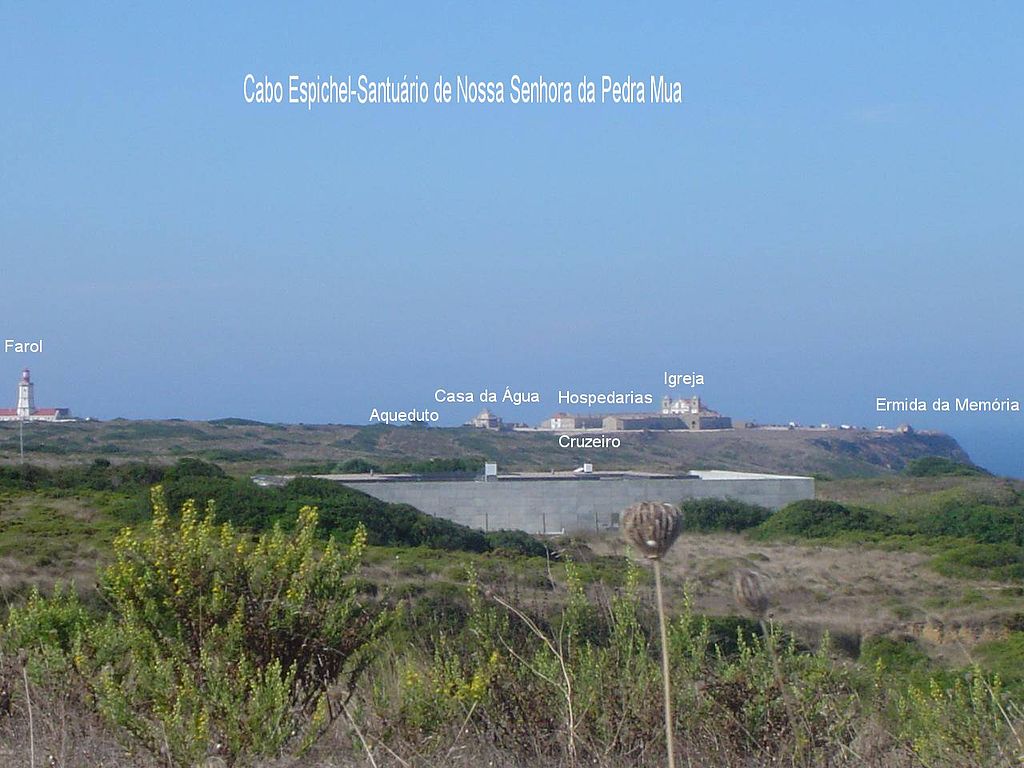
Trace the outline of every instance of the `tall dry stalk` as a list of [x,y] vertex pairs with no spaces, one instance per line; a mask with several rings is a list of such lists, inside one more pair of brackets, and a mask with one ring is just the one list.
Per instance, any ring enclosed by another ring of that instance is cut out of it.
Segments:
[[682,513],[676,506],[663,502],[639,502],[622,511],[621,526],[625,538],[647,558],[653,561],[656,591],[657,610],[659,618],[663,686],[663,700],[668,768],[675,768],[669,655],[660,563],[663,556],[670,548],[682,530]]
[[30,759],[30,768],[35,768],[34,722],[28,675],[27,670],[28,658],[27,651],[21,650],[18,657],[21,668],[24,686],[28,719],[29,731]]
[[669,768],[674,768],[674,751],[673,722],[671,699],[670,668],[665,613],[663,600],[661,578],[660,559],[655,559],[653,564],[655,577],[657,609],[659,618],[660,638],[663,685],[663,701],[668,760]]
[[572,678],[568,669],[561,633],[559,633],[557,645],[524,612],[495,594],[489,595],[500,605],[518,617],[547,647],[554,657],[558,660],[562,676],[562,683],[536,669],[511,646],[504,639],[499,637],[509,654],[541,679],[550,684],[561,692],[566,701],[567,733],[567,753],[569,767],[575,766],[577,762],[576,741],[576,724],[573,700]]
[[[795,730],[797,726],[793,705],[786,687],[775,643],[775,635],[768,623],[768,610],[770,603],[770,597],[764,577],[759,572],[752,570],[740,570],[735,573],[734,586],[734,595],[738,604],[756,617],[761,629],[765,646],[772,664],[772,668],[776,683],[779,687],[790,728]],[[799,737],[796,745],[799,756],[801,748]]]

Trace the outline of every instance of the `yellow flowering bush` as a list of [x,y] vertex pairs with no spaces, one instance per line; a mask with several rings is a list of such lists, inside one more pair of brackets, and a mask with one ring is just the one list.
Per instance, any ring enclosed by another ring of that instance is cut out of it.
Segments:
[[[92,619],[63,591],[48,601],[34,594],[24,610],[13,612],[8,631],[43,640],[46,647],[61,650],[68,666],[84,681],[98,710],[170,762],[191,766],[211,751],[232,760],[243,755],[275,754],[293,740],[299,747],[308,746],[340,710],[338,699],[348,697],[388,614],[361,603],[352,579],[366,546],[366,530],[359,527],[347,549],[317,540],[317,509],[304,506],[292,532],[278,527],[254,539],[216,521],[212,504],[201,515],[193,501],[184,504],[176,521],[171,518],[159,486],[152,491],[153,523],[141,530],[125,529],[114,542],[114,562],[101,572],[100,587],[112,610],[102,619]],[[39,622],[57,629],[46,635],[32,628]]]

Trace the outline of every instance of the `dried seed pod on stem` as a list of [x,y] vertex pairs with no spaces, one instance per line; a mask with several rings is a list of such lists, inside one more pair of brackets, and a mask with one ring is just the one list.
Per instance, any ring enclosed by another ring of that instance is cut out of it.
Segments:
[[764,577],[755,570],[739,570],[735,572],[734,585],[734,595],[738,605],[753,614],[759,621],[763,622],[770,602],[767,586]]
[[638,549],[644,557],[653,561],[661,645],[666,745],[669,768],[675,768],[672,720],[670,674],[665,613],[662,591],[660,562],[681,532],[683,520],[682,512],[674,505],[664,502],[645,501],[634,504],[623,510],[621,517],[621,529],[627,541]]
[[626,539],[647,559],[658,560],[669,550],[681,531],[683,518],[681,511],[670,503],[644,501],[632,505],[624,510],[621,517],[621,528]]

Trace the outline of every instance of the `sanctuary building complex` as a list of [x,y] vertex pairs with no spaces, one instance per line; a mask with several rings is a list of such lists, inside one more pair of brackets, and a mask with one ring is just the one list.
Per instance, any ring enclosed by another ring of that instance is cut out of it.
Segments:
[[732,419],[711,409],[697,396],[674,399],[665,395],[660,412],[649,412],[581,415],[565,413],[558,413],[541,423],[541,430],[567,431],[599,430],[604,431],[658,430],[690,430],[731,429],[733,425]]

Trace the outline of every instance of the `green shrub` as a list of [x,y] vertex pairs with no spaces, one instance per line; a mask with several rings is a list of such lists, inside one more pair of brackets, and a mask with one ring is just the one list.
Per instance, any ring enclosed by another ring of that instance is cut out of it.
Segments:
[[[214,501],[218,520],[257,531],[266,530],[277,524],[288,526],[303,506],[315,506],[319,509],[320,531],[325,536],[350,537],[359,526],[365,526],[370,546],[424,546],[439,549],[484,552],[491,548],[483,532],[422,513],[408,505],[387,503],[333,481],[309,477],[297,477],[282,488],[262,488],[247,480],[199,473],[173,477],[163,484],[170,509],[180,508],[187,500]],[[136,501],[136,508],[145,509],[145,500],[140,494]]]
[[[256,531],[267,530],[279,522],[286,524],[289,511],[283,502],[277,489],[263,489],[246,479],[237,479],[212,475],[198,475],[182,476],[169,479],[163,483],[164,492],[170,509],[180,509],[187,501],[192,500],[202,504],[212,500],[216,509],[218,520]],[[136,501],[137,508],[147,508],[145,495],[139,494]],[[291,510],[291,520],[295,519],[297,507]]]
[[[657,765],[659,745],[652,749],[662,719],[659,650],[639,592],[640,569],[630,564],[622,590],[599,607],[588,598],[580,574],[567,564],[566,603],[546,621],[502,600],[483,600],[472,579],[468,591],[469,612],[463,630],[444,634],[431,651],[379,661],[386,670],[396,669],[394,689],[377,688],[375,697],[396,737],[417,743],[417,751],[450,744],[453,722],[482,732],[495,748],[514,754],[523,765]],[[821,757],[855,735],[850,725],[857,697],[842,666],[832,663],[826,641],[818,653],[806,654],[774,634],[776,651],[768,652],[758,625],[745,620],[713,623],[693,613],[688,599],[668,627],[676,734],[686,745],[706,744],[706,751],[694,751],[700,765],[811,764],[806,749],[816,746]],[[792,699],[794,718],[788,718],[787,696]],[[716,641],[719,637],[731,646],[727,652]]]
[[897,734],[906,741],[914,754],[923,765],[1006,766],[1014,764],[1007,747],[1013,737],[1019,750],[1021,743],[1002,703],[1003,691],[999,677],[990,677],[976,667],[946,683],[934,678],[921,685],[911,685],[905,693],[889,692],[895,697]]
[[15,466],[0,466],[0,487],[11,490],[31,490],[46,486],[50,481],[52,474],[49,470],[35,465],[24,464]]
[[1012,631],[1004,638],[989,641],[978,645],[974,652],[986,669],[998,675],[1008,690],[1018,702],[1024,700],[1024,631]]
[[711,646],[718,649],[728,657],[738,653],[741,641],[749,643],[754,642],[761,633],[760,624],[755,620],[738,616],[708,616],[705,620],[707,627],[708,641]]
[[366,543],[365,531],[358,528],[347,551],[339,550],[331,540],[322,548],[315,537],[319,516],[314,508],[302,508],[294,531],[288,535],[278,527],[254,540],[237,533],[230,524],[215,525],[212,507],[201,518],[190,501],[182,509],[178,525],[172,525],[161,492],[156,488],[152,526],[141,534],[126,528],[115,543],[115,562],[101,574],[101,587],[114,612],[70,643],[75,665],[90,686],[100,712],[157,751],[166,743],[179,763],[194,764],[217,740],[230,757],[276,753],[294,738],[314,739],[325,724],[331,698],[344,697],[365,663],[371,643],[381,632],[386,614],[361,604],[353,577]]
[[399,461],[388,464],[383,470],[388,473],[435,474],[477,474],[483,472],[485,461],[484,457],[435,458],[427,460]]
[[760,525],[773,514],[769,508],[732,499],[708,499],[689,499],[682,502],[679,507],[683,513],[683,529],[695,531],[726,531],[737,532]]
[[349,474],[367,474],[373,472],[381,472],[381,466],[361,458],[351,458],[337,465],[336,470],[338,473]]
[[10,466],[0,467],[0,488],[12,490],[79,490],[83,489],[103,491],[142,489],[162,481],[167,467],[136,462],[113,464],[108,460],[101,458],[87,464],[67,466],[52,469],[31,465]]
[[69,586],[58,583],[51,597],[45,599],[34,586],[23,605],[11,607],[4,630],[5,641],[10,647],[36,650],[50,647],[65,651],[70,650],[79,637],[92,623],[92,618],[75,593]]
[[264,422],[245,418],[231,417],[223,418],[209,420],[207,423],[220,426],[273,426]]
[[951,576],[993,578],[1009,580],[1024,580],[1024,548],[1013,544],[965,543],[938,556],[933,563],[938,571]]
[[928,656],[914,639],[909,637],[897,638],[883,636],[867,637],[861,642],[859,661],[869,668],[874,668],[881,662],[887,671],[904,674],[926,670],[933,666]]
[[485,539],[490,549],[532,557],[547,557],[550,549],[542,542],[535,537],[522,531],[514,530],[499,530],[485,533]]
[[1019,493],[1011,483],[969,482],[954,487],[900,499],[893,514],[820,500],[804,500],[789,505],[750,532],[753,537],[763,539],[786,537],[839,540],[877,541],[888,547],[899,546],[943,552],[932,564],[947,575],[973,578],[1024,579],[1021,554],[1024,549],[1024,504]]
[[1020,506],[996,505],[953,497],[944,500],[929,511],[912,513],[898,526],[899,532],[932,536],[947,536],[969,538],[982,543],[997,543],[1008,542],[1024,547],[1024,509]]
[[281,453],[271,448],[265,447],[252,447],[254,448],[239,449],[219,448],[201,452],[203,456],[211,461],[232,462],[249,462],[280,458]]
[[483,552],[489,549],[483,532],[425,514],[408,505],[387,503],[335,482],[320,479],[299,477],[293,480],[281,489],[266,489],[275,492],[288,510],[304,505],[316,505],[321,511],[321,518],[325,531],[342,535],[349,533],[361,524],[366,526],[370,545],[387,546],[425,546],[430,548]]
[[825,538],[852,531],[880,533],[889,533],[893,527],[893,520],[888,516],[878,511],[856,507],[849,507],[832,501],[812,500],[801,500],[788,504],[751,532],[756,538],[765,539],[782,537]]
[[195,458],[181,458],[167,472],[165,476],[166,480],[180,480],[184,478],[227,478],[226,473],[218,465]]
[[[299,475],[324,475],[334,473],[337,467],[336,462],[326,461],[318,462],[303,462],[291,465],[287,467],[286,474]],[[278,474],[280,470],[272,468],[259,470],[258,474]]]
[[983,476],[991,474],[979,466],[943,457],[935,456],[927,456],[909,461],[904,469],[904,474],[913,477],[962,476]]

